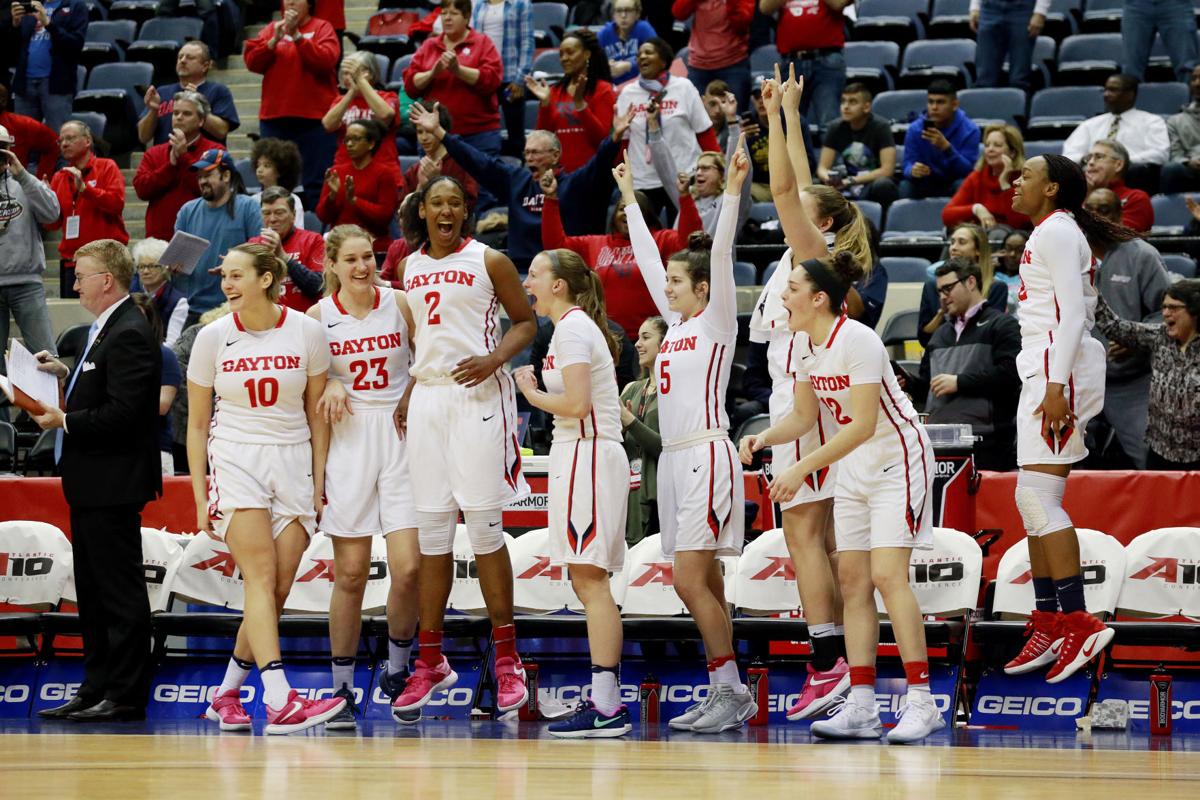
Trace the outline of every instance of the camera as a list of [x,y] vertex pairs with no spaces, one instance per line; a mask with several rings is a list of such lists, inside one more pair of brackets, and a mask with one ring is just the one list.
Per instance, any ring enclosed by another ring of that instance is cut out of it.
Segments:
[[829,170],[829,185],[833,188],[841,190],[844,186],[848,175],[848,170],[845,165],[840,165]]

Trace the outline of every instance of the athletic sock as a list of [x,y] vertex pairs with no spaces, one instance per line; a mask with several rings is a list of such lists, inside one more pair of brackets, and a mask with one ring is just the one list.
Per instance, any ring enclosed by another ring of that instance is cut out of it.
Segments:
[[838,659],[836,628],[835,623],[823,623],[809,626],[810,643],[812,650],[812,667],[821,673],[832,669]]
[[834,632],[837,648],[838,656],[844,659],[847,658],[845,640],[845,627],[841,624],[836,624],[835,627]]
[[1082,574],[1077,574],[1069,577],[1054,581],[1054,587],[1059,606],[1064,614],[1068,614],[1078,611],[1086,611]]
[[291,688],[287,678],[281,661],[273,661],[259,669],[264,691],[264,700],[269,707],[280,710],[287,701]]
[[866,708],[875,708],[875,694],[876,668],[872,666],[850,666],[849,673],[851,682],[850,699],[856,704]]
[[618,675],[618,667],[604,667],[593,664],[591,668],[591,691],[590,698],[597,711],[609,718],[618,711],[621,705]]
[[1035,598],[1035,607],[1037,611],[1053,613],[1058,611],[1058,599],[1054,580],[1049,577],[1035,577],[1033,579]]
[[505,625],[493,628],[493,639],[495,646],[495,654],[497,658],[507,657],[519,660],[516,648],[515,639],[515,627],[512,623]]
[[740,676],[734,655],[730,654],[712,660],[708,664],[711,685],[728,685],[739,695],[749,690],[740,680]]
[[427,668],[436,669],[443,661],[442,645],[443,641],[443,631],[420,631],[418,637],[419,659]]
[[927,660],[917,662],[905,662],[904,666],[908,688],[907,695],[907,701],[928,702],[931,698],[931,692],[929,682],[929,666]]
[[344,688],[352,691],[354,687],[354,671],[355,661],[353,657],[333,657],[331,667],[333,689],[338,690]]
[[250,671],[254,666],[253,662],[244,661],[232,656],[229,662],[218,693],[223,695],[230,691],[239,690],[244,683]]
[[393,675],[408,671],[414,641],[412,637],[405,639],[393,639],[389,637],[388,642],[388,654],[387,675]]

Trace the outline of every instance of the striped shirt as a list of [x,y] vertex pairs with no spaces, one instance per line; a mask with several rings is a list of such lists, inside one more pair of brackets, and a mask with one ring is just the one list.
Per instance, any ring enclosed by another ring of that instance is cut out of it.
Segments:
[[[504,83],[521,82],[531,71],[535,43],[530,0],[503,0],[505,21],[502,41],[492,41],[496,48],[500,53],[504,67],[503,78]],[[483,17],[490,4],[488,0],[476,0],[470,24],[473,29],[484,32]]]

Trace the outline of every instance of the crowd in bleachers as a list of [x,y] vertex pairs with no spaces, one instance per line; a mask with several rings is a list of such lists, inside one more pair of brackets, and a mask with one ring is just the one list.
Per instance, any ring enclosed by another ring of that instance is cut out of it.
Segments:
[[[144,147],[132,183],[145,212],[146,271],[134,288],[151,293],[181,364],[197,324],[221,309],[219,278],[208,273],[228,248],[249,240],[269,243],[290,262],[283,302],[302,311],[320,297],[324,228],[351,222],[371,231],[385,281],[411,249],[400,221],[404,198],[441,173],[460,178],[475,205],[478,238],[505,251],[522,271],[543,248],[577,250],[601,276],[611,318],[632,343],[654,339],[654,309],[637,270],[609,168],[627,148],[637,197],[664,255],[684,247],[692,231],[713,231],[727,166],[743,133],[753,166],[739,214],[738,285],[763,285],[771,276],[783,241],[771,198],[762,79],[778,65],[804,79],[805,146],[817,181],[853,200],[873,227],[875,268],[847,300],[847,313],[873,326],[881,322],[890,284],[921,284],[920,306],[890,314],[880,331],[887,345],[921,344],[897,360],[909,390],[934,422],[971,421],[982,436],[981,461],[997,470],[1014,467],[1012,420],[1019,383],[1012,344],[1021,251],[1032,221],[1012,210],[1013,185],[1026,159],[1057,152],[1084,163],[1094,211],[1151,236],[1097,255],[1102,314],[1096,333],[1110,343],[1107,413],[1093,431],[1093,466],[1197,466],[1200,450],[1200,392],[1180,395],[1166,387],[1200,380],[1200,363],[1189,346],[1199,311],[1194,279],[1200,206],[1185,194],[1200,190],[1200,60],[1195,7],[1187,0],[717,0],[543,2],[492,0],[382,2],[364,31],[348,31],[342,0],[174,0],[60,0],[13,3],[0,12],[0,117],[11,156],[0,199],[0,339],[7,339],[10,313],[33,349],[54,349],[44,295],[41,230],[59,229],[60,292],[73,297],[73,252],[98,237],[128,242],[124,166]],[[229,88],[208,76],[217,64],[240,52],[263,86],[251,159],[237,162],[226,149],[244,124]],[[766,366],[758,345],[742,340],[729,403],[736,425],[763,411]],[[178,230],[213,242],[195,271],[185,276],[152,259]],[[1185,429],[1172,438],[1154,426],[1166,418]],[[175,431],[176,465],[185,471],[180,430]],[[244,25],[269,20],[252,36]]]

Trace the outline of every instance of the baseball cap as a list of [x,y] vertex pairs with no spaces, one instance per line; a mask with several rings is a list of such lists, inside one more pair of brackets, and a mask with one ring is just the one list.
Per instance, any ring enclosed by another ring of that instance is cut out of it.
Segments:
[[12,145],[15,141],[14,137],[9,132],[6,127],[0,125],[0,144],[8,145]]
[[190,168],[195,171],[209,171],[216,168],[220,168],[231,170],[235,168],[234,162],[228,151],[223,149],[214,148],[206,151],[201,156]]
[[761,95],[763,85],[768,78],[764,75],[758,75],[754,77],[752,86],[751,93],[755,95]]

